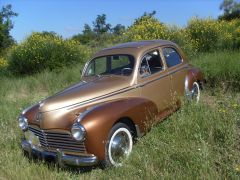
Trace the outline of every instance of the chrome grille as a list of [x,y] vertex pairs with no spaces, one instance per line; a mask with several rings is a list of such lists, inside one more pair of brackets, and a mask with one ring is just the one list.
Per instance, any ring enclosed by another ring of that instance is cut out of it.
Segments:
[[33,132],[35,135],[39,137],[40,143],[43,148],[52,150],[61,149],[62,151],[80,153],[86,153],[86,151],[85,146],[83,142],[78,142],[73,139],[70,134],[70,133],[61,132],[57,131],[53,131],[47,130],[47,131],[37,128],[29,126],[29,130]]

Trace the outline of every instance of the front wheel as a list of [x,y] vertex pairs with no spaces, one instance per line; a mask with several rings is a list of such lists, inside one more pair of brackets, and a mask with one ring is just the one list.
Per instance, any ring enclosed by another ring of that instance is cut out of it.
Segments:
[[128,157],[130,154],[132,150],[133,142],[133,137],[130,130],[128,126],[122,123],[116,123],[112,128],[109,134],[107,143],[105,149],[105,155],[104,166],[121,166],[122,164],[122,160]]

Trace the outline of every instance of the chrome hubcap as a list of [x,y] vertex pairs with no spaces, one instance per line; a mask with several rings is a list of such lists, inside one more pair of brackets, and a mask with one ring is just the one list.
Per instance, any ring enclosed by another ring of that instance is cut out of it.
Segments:
[[191,92],[191,96],[192,100],[196,101],[197,103],[199,100],[200,96],[200,92],[199,85],[195,82],[193,85]]
[[130,153],[132,149],[132,141],[131,137],[130,132],[120,131],[118,132],[112,136],[110,143],[109,151],[110,155],[110,161],[116,166],[122,165],[121,164],[121,159],[127,157]]

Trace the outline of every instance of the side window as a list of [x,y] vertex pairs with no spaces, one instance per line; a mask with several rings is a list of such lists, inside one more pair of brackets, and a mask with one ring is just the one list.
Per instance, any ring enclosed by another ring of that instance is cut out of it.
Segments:
[[160,57],[159,51],[156,50],[149,52],[147,54],[146,53],[142,59],[140,70],[140,73],[141,77],[145,77],[160,71],[163,69],[163,65]]
[[181,63],[182,62],[182,58],[181,57],[175,49],[168,47],[170,48],[163,48],[163,52],[166,62],[166,63],[168,67],[172,67],[177,65]]

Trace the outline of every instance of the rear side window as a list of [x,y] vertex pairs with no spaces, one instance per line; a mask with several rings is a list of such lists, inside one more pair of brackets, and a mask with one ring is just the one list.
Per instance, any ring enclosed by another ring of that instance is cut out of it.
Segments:
[[164,48],[163,51],[164,56],[166,61],[166,63],[168,67],[172,67],[177,65],[181,63],[182,62],[182,58],[181,57],[178,53],[174,48],[170,48],[171,47],[167,48]]

